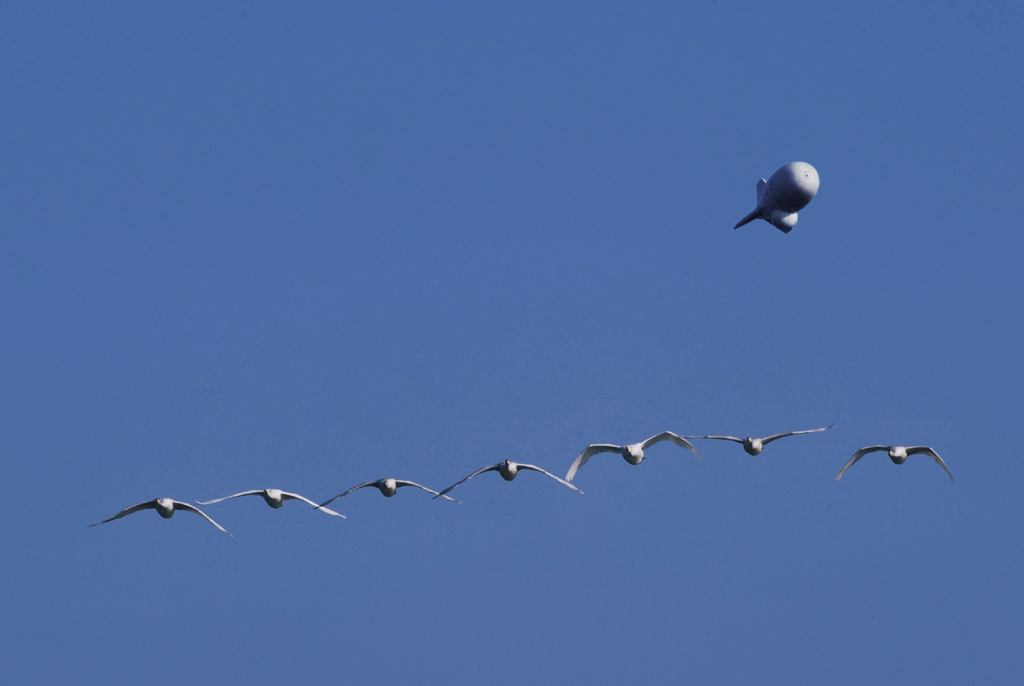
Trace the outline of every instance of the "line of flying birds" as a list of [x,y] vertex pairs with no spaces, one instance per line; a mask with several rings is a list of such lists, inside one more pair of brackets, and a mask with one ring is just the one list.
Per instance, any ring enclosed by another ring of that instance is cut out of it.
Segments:
[[[261,496],[270,507],[279,508],[288,500],[299,500],[329,515],[346,517],[326,506],[358,489],[375,486],[385,497],[393,497],[401,487],[415,487],[431,493],[435,499],[441,498],[457,503],[461,503],[447,494],[464,483],[483,473],[494,471],[507,481],[513,481],[521,470],[536,471],[579,493],[584,493],[572,482],[580,468],[595,455],[602,453],[619,453],[630,465],[639,465],[644,459],[646,450],[659,442],[670,441],[700,457],[700,453],[689,440],[722,440],[740,443],[748,454],[756,456],[761,453],[766,445],[776,440],[791,436],[821,432],[834,428],[834,424],[827,427],[782,433],[762,438],[709,435],[695,436],[681,436],[669,431],[657,434],[641,442],[626,445],[590,444],[573,461],[564,479],[538,466],[506,460],[477,470],[439,492],[412,481],[389,478],[361,483],[319,504],[301,495],[276,489],[250,490],[207,501],[196,501],[200,505],[208,505],[245,496]],[[946,471],[952,481],[954,477],[943,460],[933,448],[925,446],[893,446],[875,445],[861,448],[850,457],[835,478],[838,482],[848,469],[865,455],[872,452],[887,452],[893,463],[902,465],[910,455],[920,454],[929,456]],[[176,511],[182,510],[198,514],[222,531],[230,533],[196,506],[169,498],[159,498],[131,506],[93,526],[106,523],[146,509],[155,509],[162,517],[170,519]]]
[[[540,472],[576,492],[583,493],[572,482],[577,473],[594,455],[607,452],[619,453],[630,465],[638,465],[644,460],[646,449],[659,442],[670,441],[700,457],[700,452],[688,441],[698,439],[722,440],[740,443],[748,454],[756,456],[772,441],[796,435],[822,432],[834,428],[834,424],[827,427],[776,434],[763,438],[706,435],[700,436],[681,436],[669,431],[662,432],[641,442],[627,445],[593,444],[586,447],[572,463],[564,479],[560,478],[540,467],[508,460],[478,470],[439,492],[412,481],[389,478],[361,483],[319,504],[301,495],[276,489],[250,490],[208,501],[196,501],[203,506],[244,496],[260,496],[272,508],[281,508],[286,500],[299,500],[327,514],[344,518],[342,514],[325,507],[336,500],[362,488],[375,487],[386,497],[393,497],[401,487],[415,487],[431,493],[434,497],[459,502],[447,495],[460,485],[485,472],[496,471],[505,481],[513,481],[521,470]],[[819,189],[819,176],[814,167],[804,162],[793,162],[778,169],[767,181],[762,178],[756,184],[757,203],[755,209],[737,223],[736,229],[757,219],[763,219],[787,235],[797,223],[798,214],[813,198]],[[886,451],[894,464],[903,464],[910,455],[927,455],[946,471],[952,481],[953,475],[935,450],[926,446],[893,446],[875,445],[861,448],[850,457],[836,477],[837,482],[850,467],[868,453]],[[146,509],[155,509],[163,518],[170,519],[177,510],[192,512],[201,516],[222,531],[231,534],[201,510],[188,503],[167,498],[158,498],[131,506],[92,526],[106,523]]]

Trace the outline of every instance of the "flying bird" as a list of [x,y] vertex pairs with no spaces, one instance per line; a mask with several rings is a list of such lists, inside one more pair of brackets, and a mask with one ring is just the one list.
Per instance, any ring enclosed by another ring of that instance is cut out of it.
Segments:
[[797,223],[798,217],[797,212],[805,207],[817,193],[819,186],[819,176],[814,167],[804,162],[794,162],[779,168],[766,182],[762,177],[756,185],[757,199],[756,208],[737,223],[734,230],[756,219],[764,219],[784,233],[789,233]]
[[276,509],[281,508],[286,500],[299,500],[319,509],[328,514],[345,518],[345,515],[336,512],[327,508],[319,506],[314,502],[298,494],[285,492],[278,489],[265,489],[263,490],[252,490],[243,492],[217,499],[206,501],[196,501],[201,505],[206,505],[244,496],[257,495],[261,496],[269,506]]
[[510,482],[514,480],[520,470],[536,471],[546,475],[566,486],[582,494],[583,492],[574,485],[535,465],[514,462],[506,459],[502,462],[497,464],[485,467],[476,471],[459,481],[445,489],[435,497],[448,497],[444,495],[474,477],[489,471],[497,471],[503,479]]
[[760,454],[768,443],[783,438],[796,435],[821,432],[834,428],[835,423],[827,427],[808,430],[796,431],[778,434],[763,438],[755,438],[751,437],[741,438],[730,436],[718,436],[714,435],[694,436],[687,436],[688,439],[710,439],[731,441],[742,444],[745,451],[749,454],[753,456]]
[[577,471],[595,454],[606,452],[619,452],[630,465],[639,465],[644,460],[644,451],[652,445],[663,441],[670,440],[676,444],[691,451],[700,459],[700,452],[690,443],[686,439],[671,432],[667,431],[651,437],[642,442],[623,446],[608,444],[593,444],[584,449],[577,457],[570,467],[565,478],[566,481],[572,481]]
[[853,454],[837,475],[836,480],[839,481],[847,470],[862,457],[869,453],[887,451],[892,462],[898,465],[904,463],[909,455],[922,454],[930,456],[940,466],[944,469],[953,482],[954,477],[942,459],[933,448],[925,446],[916,446],[912,447],[876,445],[862,448]]
[[127,508],[116,514],[100,522],[88,526],[97,526],[121,518],[145,509],[155,509],[164,519],[170,519],[176,510],[183,510],[198,514],[222,531],[231,536],[229,532],[196,507],[187,503],[167,498],[157,498],[157,499],[137,504]]
[[[359,489],[372,486],[377,488],[386,497],[393,497],[399,488],[409,486],[416,487],[433,494],[435,498],[443,495],[431,489],[411,481],[388,478],[374,481],[369,481],[358,485],[351,488],[346,491],[335,496],[316,507],[322,508],[337,499]],[[461,502],[447,496],[442,496],[446,499],[455,502]]]

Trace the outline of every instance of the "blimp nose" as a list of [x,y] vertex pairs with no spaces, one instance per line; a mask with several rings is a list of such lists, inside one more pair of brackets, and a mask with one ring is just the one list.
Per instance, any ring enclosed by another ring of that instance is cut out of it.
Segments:
[[769,182],[771,197],[768,201],[778,210],[782,210],[787,214],[797,212],[805,207],[816,194],[819,186],[819,177],[813,166],[803,162],[793,162],[782,167],[774,174]]
[[799,185],[806,195],[808,201],[815,196],[819,188],[820,180],[817,171],[812,165],[802,162],[796,162],[792,164],[794,175],[794,179]]

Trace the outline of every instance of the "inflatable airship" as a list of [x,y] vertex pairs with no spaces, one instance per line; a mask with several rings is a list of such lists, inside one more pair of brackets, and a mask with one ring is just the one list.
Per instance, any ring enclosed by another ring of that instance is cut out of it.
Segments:
[[757,204],[755,209],[738,222],[734,228],[738,228],[757,219],[763,219],[785,233],[789,233],[798,221],[797,212],[805,207],[817,193],[819,186],[819,175],[813,166],[804,162],[794,162],[779,168],[766,182],[763,178],[756,184]]

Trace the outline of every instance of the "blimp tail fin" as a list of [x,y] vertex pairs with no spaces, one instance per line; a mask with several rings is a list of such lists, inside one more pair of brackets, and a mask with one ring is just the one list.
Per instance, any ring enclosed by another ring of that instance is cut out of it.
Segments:
[[763,215],[762,209],[759,207],[747,215],[737,223],[734,227],[735,230],[746,224],[757,219],[761,218]]

